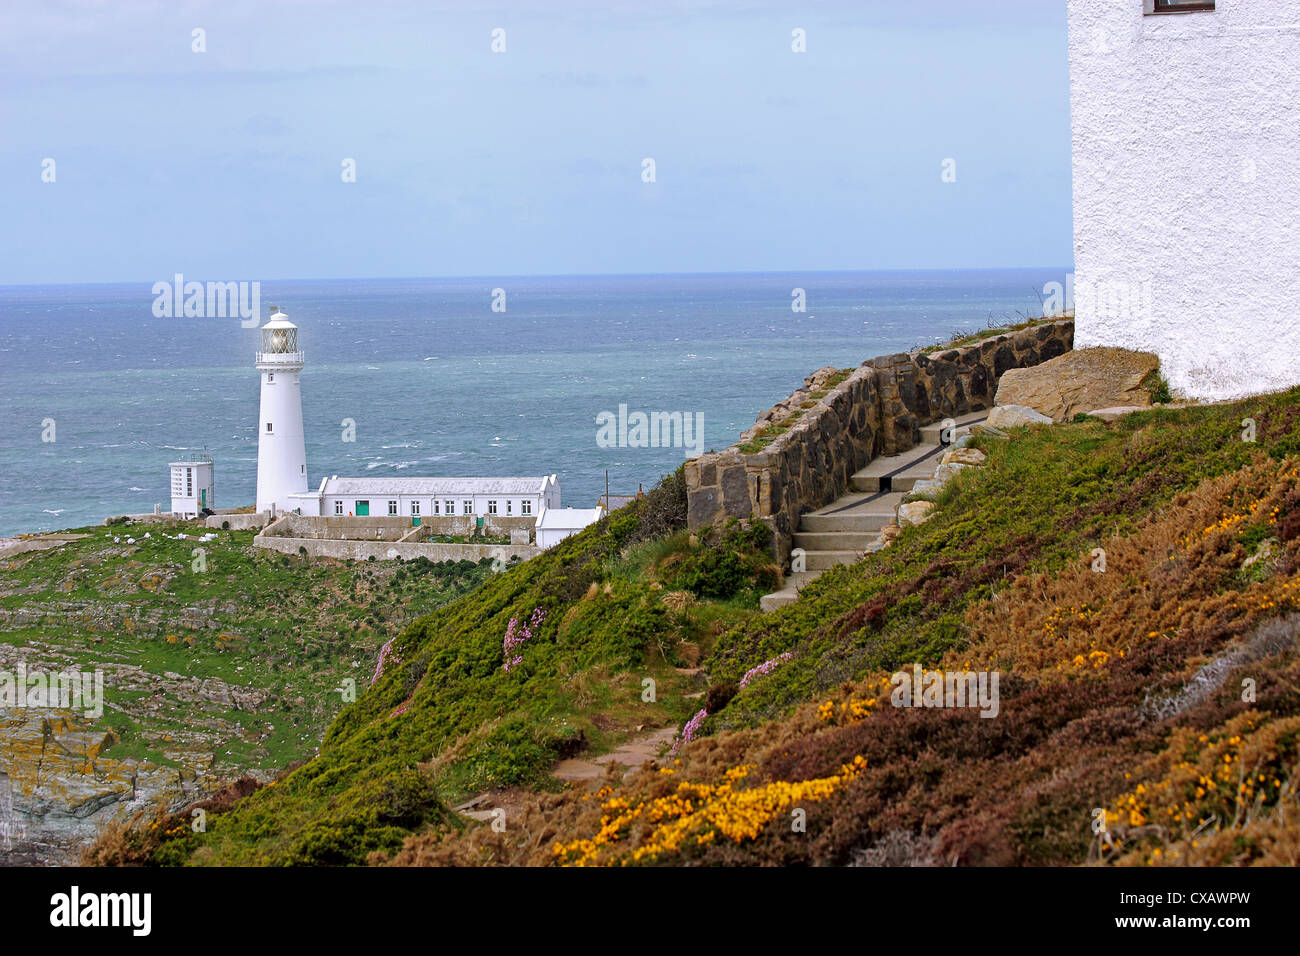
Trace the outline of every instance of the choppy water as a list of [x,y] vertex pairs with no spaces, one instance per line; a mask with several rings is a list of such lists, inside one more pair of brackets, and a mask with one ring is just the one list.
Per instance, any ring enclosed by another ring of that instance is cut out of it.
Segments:
[[[605,469],[615,492],[652,484],[686,457],[682,448],[598,448],[595,416],[625,403],[630,410],[703,413],[705,450],[726,447],[760,412],[788,394],[810,371],[827,364],[841,367],[1039,310],[1038,291],[1065,278],[1063,268],[1007,271],[303,281],[262,283],[262,311],[279,304],[298,325],[307,363],[302,379],[309,479],[314,487],[323,475],[560,475],[564,505],[591,506],[605,485]],[[216,506],[251,505],[255,490],[259,377],[252,364],[258,335],[234,319],[154,318],[151,282],[0,289],[0,535],[96,524],[109,514],[170,508],[168,462],[184,451],[206,449],[216,457]],[[791,311],[791,290],[806,289],[807,312]],[[491,312],[492,289],[506,289],[506,312]],[[345,417],[356,420],[356,443],[341,441]],[[54,442],[42,441],[47,419],[54,419]]]

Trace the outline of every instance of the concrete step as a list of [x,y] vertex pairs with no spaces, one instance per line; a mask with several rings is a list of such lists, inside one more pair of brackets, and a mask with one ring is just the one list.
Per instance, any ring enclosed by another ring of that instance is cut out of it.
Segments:
[[[939,422],[931,425],[921,427],[921,444],[926,445],[940,444],[942,426]],[[959,426],[954,429],[950,439],[949,444],[960,438],[971,434],[971,426]]]
[[911,490],[916,481],[930,477],[940,461],[942,448],[936,445],[922,445],[914,448],[903,454],[874,460],[851,477],[851,485],[857,491],[866,493],[891,492],[906,492]]
[[902,493],[870,494],[851,492],[825,507],[813,512],[805,512],[800,518],[799,531],[811,533],[876,531],[892,522],[897,506],[902,500]]
[[[983,410],[954,418],[953,421],[958,425],[950,439],[950,443],[955,440],[971,433],[971,425],[984,421],[987,417],[989,410]],[[922,444],[939,444],[944,421],[940,420],[920,428]]]
[[797,572],[786,575],[784,586],[780,590],[760,597],[760,609],[765,613],[772,611],[791,603],[798,599],[799,593],[808,583],[820,576],[821,570]]
[[783,589],[792,587],[797,590],[800,590],[812,581],[819,577],[822,572],[818,569],[813,571],[795,572],[785,575]]
[[895,512],[895,506],[882,507],[878,510],[837,514],[820,514],[806,513],[800,518],[800,533],[871,532],[877,531],[891,520]]
[[838,565],[852,565],[863,559],[865,552],[879,549],[881,542],[878,535],[871,547],[859,550],[808,551],[805,557],[806,567],[810,570],[825,570]]
[[798,594],[794,590],[786,589],[765,595],[760,598],[760,610],[764,613],[769,613],[794,602],[798,599]]
[[[825,551],[850,550],[865,551],[879,538],[879,528],[869,530],[812,532],[803,531],[797,532],[793,535],[793,546],[807,551]],[[879,527],[884,527],[885,521]]]

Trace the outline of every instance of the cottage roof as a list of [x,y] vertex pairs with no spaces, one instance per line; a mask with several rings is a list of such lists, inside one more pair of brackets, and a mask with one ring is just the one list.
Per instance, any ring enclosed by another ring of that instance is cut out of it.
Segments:
[[322,493],[326,496],[367,496],[382,497],[386,495],[401,496],[455,496],[475,494],[528,496],[542,493],[547,477],[409,477],[377,476],[356,478],[332,477],[325,481]]
[[582,529],[598,520],[603,514],[603,509],[599,508],[589,509],[567,508],[551,508],[545,510],[539,517],[535,525],[536,529],[557,530]]

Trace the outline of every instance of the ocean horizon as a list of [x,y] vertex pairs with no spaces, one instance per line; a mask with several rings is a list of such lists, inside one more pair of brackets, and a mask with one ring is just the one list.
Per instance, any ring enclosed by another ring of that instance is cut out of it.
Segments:
[[[648,488],[697,451],[724,448],[817,367],[844,367],[1040,312],[1044,285],[1064,282],[1068,267],[1016,269],[374,279],[272,280],[260,284],[260,322],[275,304],[298,326],[306,361],[302,382],[309,488],[328,475],[470,476],[559,474],[564,506],[592,507],[606,485],[617,494]],[[215,506],[251,506],[255,493],[259,376],[252,363],[259,336],[235,318],[160,318],[154,315],[153,282],[0,286],[0,394],[9,413],[0,424],[0,537],[96,524],[111,514],[170,510],[168,462],[198,450],[215,456]],[[699,448],[600,447],[597,416],[631,412],[682,412],[704,422]],[[804,289],[806,312],[792,311],[794,289]],[[504,312],[492,310],[495,289],[504,290]],[[346,419],[355,422],[355,441],[346,441]]]

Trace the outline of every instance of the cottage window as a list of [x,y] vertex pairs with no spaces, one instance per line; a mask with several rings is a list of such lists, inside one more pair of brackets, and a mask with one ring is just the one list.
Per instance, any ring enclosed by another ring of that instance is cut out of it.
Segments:
[[508,516],[512,514],[512,502],[509,498],[506,501],[506,515]]
[[411,512],[412,516],[420,516],[420,503],[417,501],[411,501]]
[[334,504],[334,514],[338,516],[343,515],[344,508],[342,500],[336,500]]
[[454,501],[449,499],[444,501],[444,511],[447,516],[451,516],[455,514]]
[[532,515],[532,502],[529,500],[523,500],[521,503],[521,515]]
[[466,499],[462,501],[463,507],[463,514],[468,515],[473,514],[473,504],[472,500]]
[[488,502],[488,515],[497,515],[497,501],[494,499],[490,499]]

